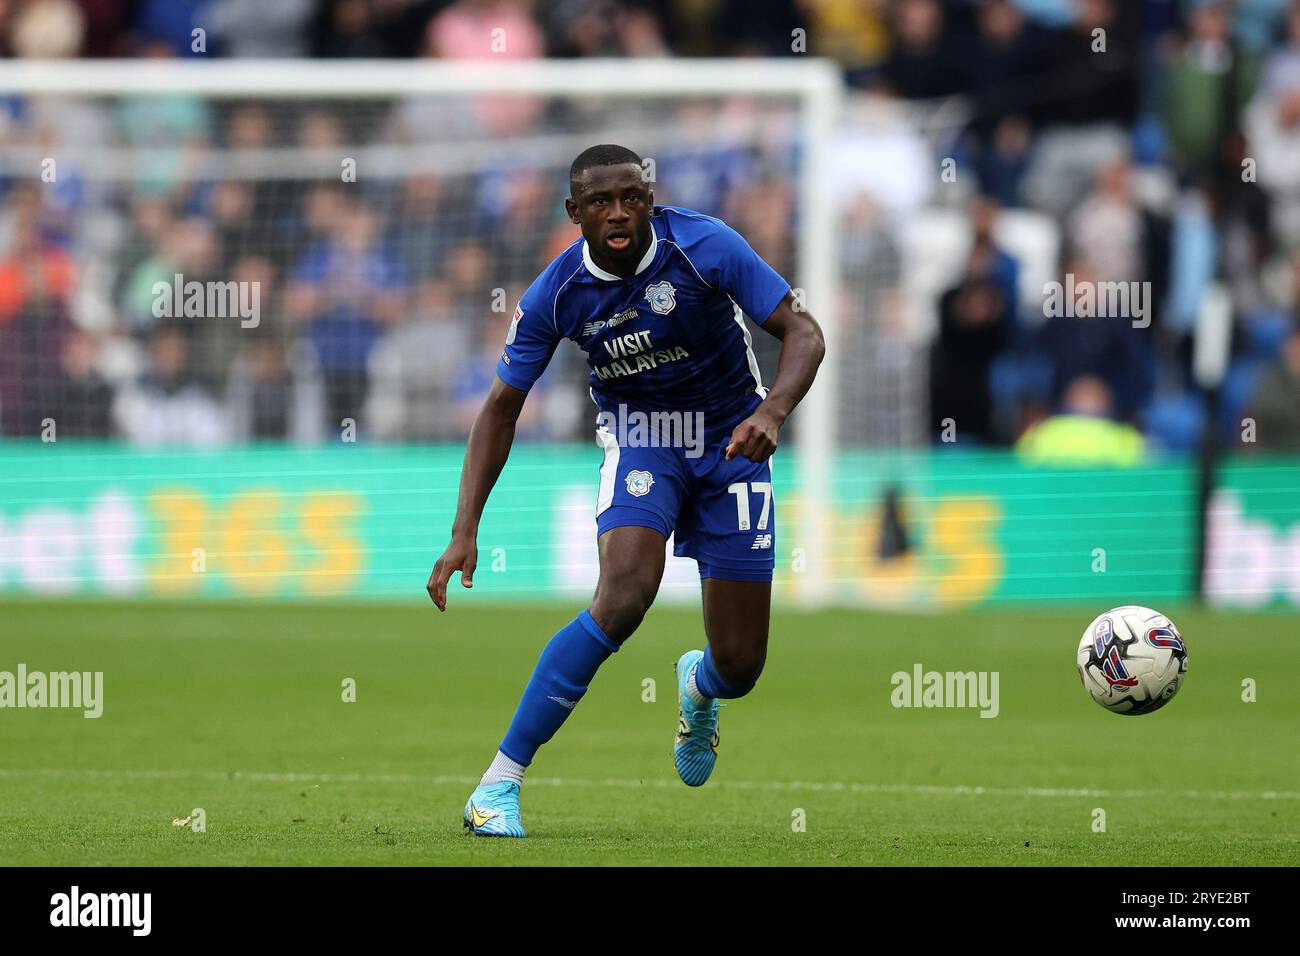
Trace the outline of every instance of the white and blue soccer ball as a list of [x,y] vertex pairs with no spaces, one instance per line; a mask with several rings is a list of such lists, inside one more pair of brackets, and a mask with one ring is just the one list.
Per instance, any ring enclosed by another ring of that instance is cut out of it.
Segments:
[[1125,715],[1142,715],[1160,709],[1174,697],[1184,681],[1188,666],[1185,642],[1174,623],[1166,616],[1150,608],[1130,605],[1114,608],[1098,616],[1084,632],[1078,646],[1077,668],[1083,686],[1098,704],[1113,713]]

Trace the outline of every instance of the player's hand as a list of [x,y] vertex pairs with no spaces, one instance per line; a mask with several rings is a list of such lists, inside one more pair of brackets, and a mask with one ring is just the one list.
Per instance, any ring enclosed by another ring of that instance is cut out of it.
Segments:
[[472,538],[454,537],[447,548],[435,563],[426,587],[431,598],[440,611],[446,611],[447,585],[453,572],[460,570],[462,586],[468,589],[473,587],[472,579],[477,563],[477,542]]
[[779,425],[775,419],[760,408],[735,427],[725,453],[726,460],[732,460],[737,454],[757,463],[767,460],[776,449]]

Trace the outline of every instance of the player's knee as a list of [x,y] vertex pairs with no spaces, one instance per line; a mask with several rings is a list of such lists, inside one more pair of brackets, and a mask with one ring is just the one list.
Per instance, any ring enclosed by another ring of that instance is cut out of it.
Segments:
[[750,692],[756,684],[762,672],[765,661],[765,652],[746,649],[713,651],[711,655],[715,669],[724,682],[731,688],[737,698]]
[[631,585],[600,588],[590,607],[590,613],[609,638],[618,643],[622,643],[637,629],[653,601],[655,592],[649,588]]

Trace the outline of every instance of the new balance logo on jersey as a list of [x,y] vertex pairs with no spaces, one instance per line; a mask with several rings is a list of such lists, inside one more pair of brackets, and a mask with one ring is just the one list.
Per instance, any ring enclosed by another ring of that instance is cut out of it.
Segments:
[[635,306],[618,313],[608,320],[595,321],[584,324],[581,331],[581,337],[586,338],[607,327],[612,328],[637,317],[639,313]]
[[772,544],[772,534],[758,534],[750,550],[767,550],[771,548]]

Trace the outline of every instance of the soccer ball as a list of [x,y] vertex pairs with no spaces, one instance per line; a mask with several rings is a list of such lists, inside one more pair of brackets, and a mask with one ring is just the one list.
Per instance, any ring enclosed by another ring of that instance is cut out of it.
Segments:
[[1123,606],[1109,610],[1092,621],[1079,642],[1077,661],[1078,672],[1083,686],[1099,705],[1115,714],[1140,715],[1160,709],[1178,692],[1187,670],[1187,655],[1183,638],[1171,620],[1153,609],[1139,606]]

